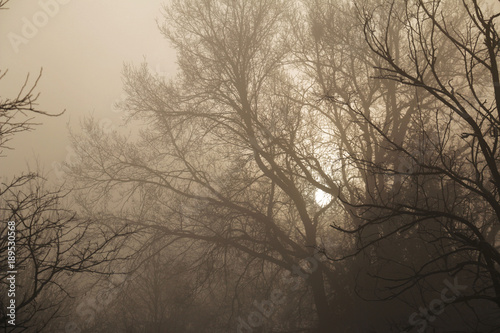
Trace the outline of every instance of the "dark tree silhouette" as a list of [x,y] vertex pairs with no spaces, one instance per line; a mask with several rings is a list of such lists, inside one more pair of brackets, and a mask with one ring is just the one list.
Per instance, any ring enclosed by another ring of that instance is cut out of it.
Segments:
[[[36,331],[54,331],[54,322],[61,316],[67,314],[68,298],[77,277],[81,278],[83,273],[106,273],[106,265],[120,256],[120,248],[127,234],[124,227],[114,228],[108,225],[100,225],[97,221],[82,218],[66,207],[67,197],[70,192],[59,188],[53,189],[39,173],[28,173],[15,176],[12,180],[2,179],[0,186],[0,256],[2,260],[0,264],[0,327],[7,332]],[[17,96],[10,98],[4,97],[0,98],[0,153],[4,154],[1,158],[6,158],[4,149],[9,149],[8,142],[17,133],[32,130],[37,123],[33,121],[35,116],[57,116],[61,114],[51,114],[38,108],[36,88],[42,71],[33,83],[27,77]],[[11,299],[15,299],[16,316],[14,326],[8,323],[12,318],[8,309]],[[7,292],[11,287],[9,271],[17,271],[15,283],[15,297]],[[12,260],[7,261],[7,257],[15,257],[14,269],[8,265]],[[5,79],[7,71],[0,72],[0,79]],[[8,237],[12,232],[15,228],[15,236]],[[0,8],[8,2],[1,1]]]
[[[73,139],[79,162],[69,166],[73,180],[82,188],[89,211],[107,210],[124,225],[133,225],[154,235],[155,240],[183,254],[189,268],[207,276],[197,285],[224,292],[232,302],[227,319],[231,328],[284,331],[303,330],[314,332],[422,329],[423,321],[408,313],[441,295],[446,281],[458,281],[468,289],[444,306],[468,313],[462,316],[447,310],[447,319],[432,322],[440,331],[462,328],[482,330],[497,324],[481,315],[498,303],[498,255],[495,241],[498,232],[497,109],[498,92],[496,14],[488,15],[476,1],[463,2],[461,8],[448,1],[340,1],[320,0],[296,3],[274,0],[253,1],[195,0],[174,2],[165,8],[166,22],[160,29],[178,52],[179,75],[170,82],[149,73],[146,65],[136,68],[126,65],[123,76],[128,97],[122,104],[133,120],[147,124],[138,136],[110,133],[87,121],[84,134]],[[273,308],[273,315],[258,324],[242,324],[254,300],[269,299],[276,288],[284,292],[287,302]],[[372,306],[356,296],[386,301]],[[332,260],[323,262],[318,250]]]
[[[479,1],[417,1],[400,2],[384,1],[377,5],[360,2],[356,8],[363,22],[366,42],[377,59],[374,76],[384,85],[393,85],[395,101],[405,101],[410,90],[415,98],[408,108],[405,132],[395,132],[383,118],[368,116],[361,105],[334,92],[327,97],[337,105],[342,105],[376,136],[385,156],[383,160],[368,159],[358,154],[350,157],[376,178],[370,189],[368,200],[343,200],[362,222],[357,227],[348,228],[335,224],[335,229],[360,236],[358,253],[372,253],[371,273],[378,281],[377,299],[390,299],[415,289],[419,290],[423,300],[429,301],[441,291],[445,277],[458,278],[466,290],[449,305],[464,303],[462,310],[472,316],[462,316],[472,320],[471,327],[481,330],[498,328],[499,322],[491,319],[491,305],[500,306],[498,234],[500,213],[499,199],[498,138],[500,95],[498,64],[499,37],[496,25],[500,14]],[[423,325],[420,320],[414,321],[407,329]]]

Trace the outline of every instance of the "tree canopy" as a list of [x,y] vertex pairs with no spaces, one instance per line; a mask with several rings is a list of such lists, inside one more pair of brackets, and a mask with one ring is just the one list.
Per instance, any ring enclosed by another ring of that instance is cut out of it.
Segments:
[[[422,331],[431,327],[438,332],[497,330],[500,300],[499,205],[498,132],[500,109],[498,9],[487,2],[472,0],[351,1],[207,0],[173,1],[164,8],[165,23],[159,29],[176,50],[180,74],[168,81],[149,72],[146,65],[124,67],[124,87],[127,97],[121,106],[142,128],[137,136],[103,130],[95,122],[87,121],[81,134],[74,134],[73,145],[79,160],[69,166],[71,179],[83,194],[81,204],[90,215],[106,213],[114,224],[136,228],[139,240],[130,246],[139,252],[159,255],[170,248],[161,265],[171,265],[185,281],[175,280],[179,287],[190,285],[186,296],[205,318],[215,311],[218,320],[206,321],[205,331],[282,332]],[[150,324],[165,325],[170,313],[166,305]],[[179,332],[200,331],[187,323],[176,323]],[[214,303],[223,311],[213,310]]]

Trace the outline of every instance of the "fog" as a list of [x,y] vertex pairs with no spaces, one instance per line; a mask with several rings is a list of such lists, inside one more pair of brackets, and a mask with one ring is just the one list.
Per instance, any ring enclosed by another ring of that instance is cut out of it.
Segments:
[[500,332],[500,2],[491,0],[148,0],[46,0],[30,1],[0,0],[0,332],[128,333],[345,333]]
[[38,108],[54,114],[67,110],[61,117],[37,119],[44,126],[36,126],[33,131],[21,133],[12,139],[10,145],[13,150],[8,151],[8,158],[2,161],[2,174],[9,177],[30,167],[34,171],[37,165],[50,175],[53,162],[63,162],[68,152],[68,128],[77,128],[82,117],[92,115],[97,119],[110,119],[118,126],[121,122],[120,111],[113,107],[114,103],[122,98],[122,83],[121,72],[124,63],[137,64],[147,60],[152,70],[159,71],[168,76],[175,72],[175,53],[159,32],[156,22],[165,1],[122,1],[118,0],[104,1],[70,1],[61,5],[49,19],[28,39],[26,44],[11,42],[8,36],[12,32],[22,37],[26,19],[32,23],[33,17],[43,9],[39,1],[12,1],[2,13],[0,24],[2,35],[0,42],[0,65],[2,70],[9,69],[6,79],[0,81],[0,90],[3,96],[16,96],[28,73],[32,83],[42,68],[43,72],[37,91],[41,93]]

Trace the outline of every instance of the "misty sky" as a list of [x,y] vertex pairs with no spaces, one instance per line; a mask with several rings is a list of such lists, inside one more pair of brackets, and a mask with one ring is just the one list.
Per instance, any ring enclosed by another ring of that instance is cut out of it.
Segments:
[[[122,97],[121,71],[124,63],[140,64],[145,57],[152,70],[171,76],[175,69],[175,55],[157,28],[156,18],[162,20],[161,11],[164,0],[115,0],[59,1],[66,2],[54,10],[44,26],[42,3],[51,3],[51,0],[33,1],[16,1],[8,2],[7,10],[0,11],[0,69],[10,71],[0,83],[0,94],[3,98],[16,96],[27,74],[32,75],[32,83],[43,66],[43,75],[37,90],[41,93],[38,108],[51,113],[59,113],[66,108],[66,114],[56,118],[41,117],[37,119],[44,123],[31,132],[17,134],[9,144],[14,150],[4,152],[7,156],[0,160],[2,175],[9,177],[27,170],[29,164],[32,170],[36,169],[36,160],[45,173],[53,173],[52,162],[62,162],[69,153],[68,126],[78,130],[79,123],[84,116],[92,115],[96,118],[120,124],[120,112],[113,108],[113,104]],[[26,22],[33,23],[36,19],[40,20],[38,31],[27,36],[23,32]],[[9,32],[26,39],[27,43],[14,45],[9,38]]]

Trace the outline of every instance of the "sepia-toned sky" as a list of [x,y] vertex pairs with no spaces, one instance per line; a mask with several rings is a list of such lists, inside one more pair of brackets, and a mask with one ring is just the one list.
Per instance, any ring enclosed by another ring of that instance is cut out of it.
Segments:
[[[5,156],[0,161],[0,175],[9,178],[30,168],[35,171],[38,164],[45,173],[53,174],[54,162],[63,162],[69,154],[68,127],[77,130],[82,117],[90,116],[120,125],[120,111],[113,108],[113,104],[122,97],[121,71],[124,63],[140,64],[145,58],[151,69],[169,76],[175,71],[175,54],[158,30],[156,19],[162,20],[161,9],[166,0],[88,0],[84,1],[52,0],[31,1],[23,0],[12,0],[7,5],[8,10],[0,10],[0,70],[8,69],[8,74],[0,83],[0,95],[2,99],[16,96],[28,73],[32,83],[42,67],[44,72],[37,89],[40,93],[39,108],[50,113],[58,113],[66,109],[65,115],[58,117],[37,117],[43,124],[36,127],[34,131],[17,134],[10,143],[12,150],[4,151]],[[31,23],[36,29],[32,30]]]

